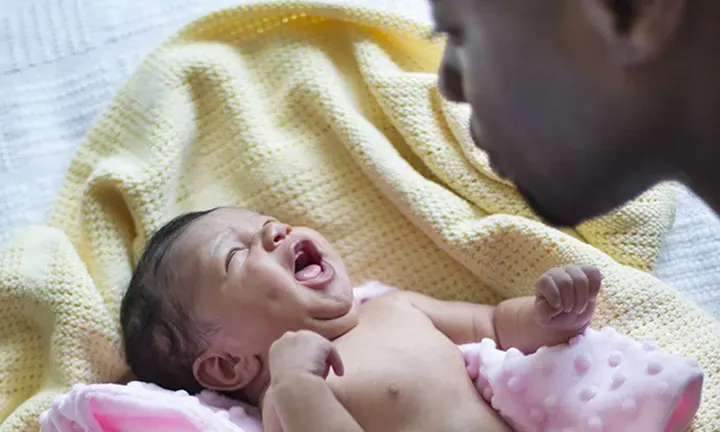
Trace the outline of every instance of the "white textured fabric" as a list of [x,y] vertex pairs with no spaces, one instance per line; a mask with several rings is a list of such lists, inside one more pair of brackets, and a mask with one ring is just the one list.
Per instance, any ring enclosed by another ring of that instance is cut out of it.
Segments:
[[675,224],[667,236],[662,247],[659,261],[655,271],[655,275],[677,289],[716,317],[720,319],[720,218],[693,193],[683,186],[678,185],[678,205]]
[[[16,230],[26,225],[42,223],[53,201],[75,148],[103,107],[132,72],[142,57],[165,38],[189,21],[210,11],[247,2],[242,0],[0,0],[0,149],[0,244],[4,244]],[[720,220],[701,202],[684,188],[679,188],[679,205],[676,224],[665,242],[656,274],[720,318]],[[368,4],[377,5],[421,19],[430,19],[425,0],[366,0]]]

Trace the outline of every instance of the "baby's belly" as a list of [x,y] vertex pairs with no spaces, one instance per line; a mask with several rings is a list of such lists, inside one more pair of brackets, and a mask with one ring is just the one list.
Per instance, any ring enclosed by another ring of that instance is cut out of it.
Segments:
[[367,432],[438,431],[457,432],[482,429],[487,432],[511,431],[504,422],[478,395],[466,372],[464,362],[456,345],[439,332],[425,316],[412,307],[395,301],[378,299],[363,306],[360,324],[350,333],[335,342],[345,366],[345,377],[330,377],[329,382],[342,403]]

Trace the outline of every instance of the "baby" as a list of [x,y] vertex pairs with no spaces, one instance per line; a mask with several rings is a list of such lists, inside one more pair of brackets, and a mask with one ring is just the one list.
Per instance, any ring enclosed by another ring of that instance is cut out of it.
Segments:
[[507,422],[479,395],[458,345],[493,339],[502,350],[513,347],[525,354],[567,342],[588,328],[601,284],[601,273],[594,267],[570,266],[552,269],[537,279],[536,296],[508,299],[495,306],[437,300],[417,293],[395,290],[363,303],[355,300],[347,271],[339,255],[322,235],[308,228],[292,227],[270,217],[239,208],[221,208],[182,215],[156,232],[138,264],[122,304],[121,317],[127,360],[137,378],[174,390],[182,389],[195,393],[205,388],[220,391],[261,407],[265,431],[459,431],[512,431]]

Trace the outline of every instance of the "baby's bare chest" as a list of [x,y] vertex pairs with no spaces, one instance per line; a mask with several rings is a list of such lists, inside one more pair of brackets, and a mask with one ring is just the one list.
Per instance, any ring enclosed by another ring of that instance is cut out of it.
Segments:
[[437,330],[426,316],[411,306],[394,300],[377,299],[362,306],[359,326],[335,343],[345,366],[345,375],[341,378],[330,376],[329,382],[341,402],[367,432],[402,431],[458,431],[477,430],[482,425],[486,431],[504,431],[509,429],[492,427],[504,424],[497,416],[479,397],[467,374],[464,363],[457,346]]

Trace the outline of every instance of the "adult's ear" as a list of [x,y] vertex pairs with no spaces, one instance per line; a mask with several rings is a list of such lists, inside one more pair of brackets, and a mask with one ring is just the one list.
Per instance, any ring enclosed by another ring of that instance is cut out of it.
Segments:
[[661,51],[663,47],[676,33],[684,17],[686,0],[581,0],[583,12],[607,42],[611,53],[622,62],[629,65],[646,62]]
[[196,380],[204,387],[208,389],[220,391],[234,391],[243,389],[251,383],[260,372],[261,366],[260,360],[253,356],[240,356],[223,353],[206,352],[196,359],[193,365],[193,372]]

